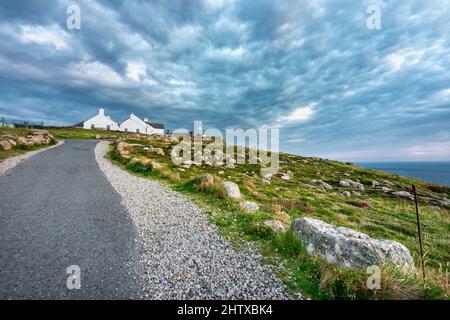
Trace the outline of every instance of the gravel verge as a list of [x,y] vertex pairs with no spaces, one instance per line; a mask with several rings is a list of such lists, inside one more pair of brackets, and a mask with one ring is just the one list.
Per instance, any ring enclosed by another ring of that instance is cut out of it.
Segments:
[[63,144],[65,140],[60,140],[58,143],[52,146],[34,151],[31,151],[24,154],[6,159],[4,161],[0,162],[0,175],[5,173],[9,170],[13,169],[15,167],[20,163],[35,155],[47,150],[57,147]]
[[259,255],[246,252],[237,252],[232,248],[227,240],[218,235],[218,229],[209,223],[206,214],[184,196],[173,191],[156,181],[137,177],[123,170],[104,158],[109,146],[109,142],[103,141],[98,143],[95,152],[98,164],[113,187],[121,197],[123,206],[127,209],[137,230],[137,249],[142,271],[139,277],[145,289],[142,298],[155,299],[288,299],[285,288],[275,276],[269,267],[261,264]]

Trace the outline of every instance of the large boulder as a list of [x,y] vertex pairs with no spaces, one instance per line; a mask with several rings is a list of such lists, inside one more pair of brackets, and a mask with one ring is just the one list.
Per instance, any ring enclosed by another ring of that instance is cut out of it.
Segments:
[[365,269],[370,266],[375,265],[379,265],[389,262],[399,266],[405,271],[410,271],[415,270],[414,262],[408,249],[400,243],[389,240],[378,240],[370,238],[367,234],[361,233],[351,229],[343,227],[337,227],[316,219],[310,218],[301,218],[295,220],[292,224],[292,228],[295,235],[305,246],[309,255],[322,257],[330,263],[349,268],[356,269]]
[[229,181],[224,181],[223,184],[224,189],[228,197],[234,199],[240,199],[241,197],[240,189],[236,183]]

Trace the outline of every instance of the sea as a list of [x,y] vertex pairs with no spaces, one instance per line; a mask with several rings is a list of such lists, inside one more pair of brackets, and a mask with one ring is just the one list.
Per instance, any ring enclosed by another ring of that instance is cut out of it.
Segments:
[[415,178],[434,183],[450,186],[450,161],[432,161],[420,162],[413,161],[409,162],[366,162],[356,163],[360,166],[383,171],[409,177]]

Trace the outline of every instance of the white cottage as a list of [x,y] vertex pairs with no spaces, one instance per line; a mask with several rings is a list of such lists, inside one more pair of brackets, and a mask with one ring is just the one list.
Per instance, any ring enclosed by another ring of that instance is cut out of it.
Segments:
[[113,120],[112,120],[110,116],[106,115],[103,107],[100,107],[97,115],[75,126],[80,127],[81,127],[85,129],[99,129],[115,131],[119,131],[120,129],[118,123]]
[[164,125],[157,123],[150,123],[147,117],[142,119],[132,113],[131,112],[130,116],[119,125],[121,131],[146,134],[155,134],[164,135]]

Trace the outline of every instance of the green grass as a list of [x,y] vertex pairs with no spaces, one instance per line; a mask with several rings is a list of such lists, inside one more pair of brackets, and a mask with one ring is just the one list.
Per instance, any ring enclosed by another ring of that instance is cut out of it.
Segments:
[[132,135],[131,133],[119,132],[114,131],[96,130],[89,130],[77,128],[52,127],[51,127],[44,128],[49,131],[55,138],[60,139],[95,139],[99,136],[102,139],[115,139],[121,137],[128,137]]
[[[352,165],[318,158],[308,158],[280,153],[280,171],[292,170],[295,178],[286,182],[275,176],[270,185],[262,184],[259,175],[260,165],[239,165],[234,169],[194,166],[182,172],[172,163],[169,155],[174,142],[162,139],[149,138],[140,140],[128,140],[128,142],[163,148],[166,156],[150,154],[144,151],[142,147],[134,147],[130,160],[113,151],[108,156],[112,160],[135,174],[162,181],[177,191],[187,195],[210,214],[210,220],[218,226],[222,234],[230,239],[237,249],[244,242],[252,242],[259,247],[267,262],[285,267],[278,274],[292,292],[300,291],[314,299],[423,299],[448,298],[449,231],[450,227],[449,208],[434,207],[421,203],[420,207],[426,260],[427,278],[424,282],[416,275],[405,276],[390,266],[384,266],[382,270],[384,288],[377,291],[368,290],[366,286],[367,275],[363,272],[348,270],[332,266],[320,259],[308,256],[299,241],[295,239],[290,231],[278,235],[264,225],[264,220],[277,218],[280,214],[287,219],[286,226],[296,218],[308,216],[320,219],[335,225],[349,227],[368,234],[375,238],[396,240],[408,247],[417,262],[419,255],[415,219],[414,203],[372,190],[369,186],[372,180],[389,180],[398,191],[415,183],[420,195],[435,198],[450,197],[450,188]],[[215,186],[199,189],[194,184],[195,177],[208,172],[220,179],[225,178],[238,184],[245,199],[257,202],[261,208],[258,212],[252,213],[243,212],[238,203],[225,199],[220,189]],[[337,189],[321,191],[317,188],[307,188],[303,184],[311,184],[311,179],[321,179],[334,186],[343,178],[358,180],[367,186],[361,197],[343,197]],[[162,169],[154,170],[151,165],[142,166],[137,159],[144,160],[149,159],[162,165]],[[223,170],[225,175],[218,175]],[[255,187],[246,188],[250,184]]]

